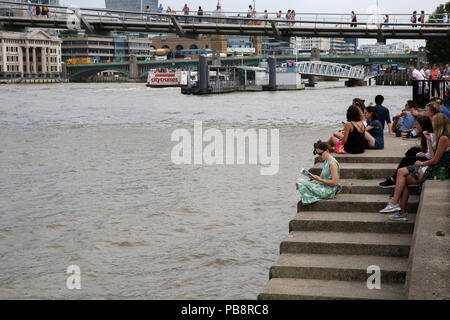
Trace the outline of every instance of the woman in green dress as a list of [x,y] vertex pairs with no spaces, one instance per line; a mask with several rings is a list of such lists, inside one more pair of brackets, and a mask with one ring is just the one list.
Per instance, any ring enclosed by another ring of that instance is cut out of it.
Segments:
[[296,184],[301,196],[301,201],[303,205],[308,205],[323,199],[330,199],[335,198],[342,188],[339,184],[339,178],[340,174],[339,163],[330,155],[333,149],[328,142],[320,142],[315,149],[315,154],[318,154],[324,161],[323,168],[320,177],[313,174],[313,177],[311,181],[306,180],[301,178],[297,179]]

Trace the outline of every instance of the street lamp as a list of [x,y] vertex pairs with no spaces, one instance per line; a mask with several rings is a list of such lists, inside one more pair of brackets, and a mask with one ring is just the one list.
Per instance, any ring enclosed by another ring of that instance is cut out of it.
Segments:
[[376,0],[376,9],[377,7],[376,11],[377,9],[376,16],[376,23],[379,29],[381,26],[381,22],[379,10],[379,0]]

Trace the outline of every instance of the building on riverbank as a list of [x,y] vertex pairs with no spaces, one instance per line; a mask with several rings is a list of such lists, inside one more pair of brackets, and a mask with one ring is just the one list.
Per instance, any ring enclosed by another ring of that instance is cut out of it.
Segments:
[[334,38],[319,38],[303,37],[299,37],[295,39],[297,46],[300,53],[310,53],[313,48],[317,48],[323,52],[335,55],[351,55],[356,53],[357,41],[351,41],[354,39]]
[[30,33],[8,32],[0,31],[0,79],[35,78],[60,78],[62,73],[61,56],[61,41],[59,38],[50,36],[44,31],[38,30]]
[[105,37],[90,36],[79,36],[62,38],[62,57],[63,61],[67,61],[68,59],[85,58],[90,58],[91,61],[99,63],[116,62],[120,62],[129,61],[130,56],[132,55],[136,56],[138,60],[144,60],[154,52],[154,47],[152,47],[152,41],[147,38],[141,38],[125,36]]
[[208,50],[226,54],[241,53],[245,53],[245,55],[256,55],[261,54],[261,43],[259,37],[243,37],[235,36],[223,38],[219,38],[210,36],[203,36],[197,39],[183,38],[176,36],[169,36],[141,37],[131,35],[118,35],[113,37],[91,36],[83,35],[72,37],[66,37],[62,38],[62,58],[64,62],[69,59],[84,58],[89,58],[93,62],[101,63],[116,62],[128,62],[131,55],[135,56],[141,61],[153,56],[157,49],[169,49],[172,55],[179,56],[195,55],[198,51]]
[[137,11],[145,10],[147,6],[149,6],[149,10],[156,11],[158,7],[158,0],[105,0],[105,5],[106,9],[128,10]]

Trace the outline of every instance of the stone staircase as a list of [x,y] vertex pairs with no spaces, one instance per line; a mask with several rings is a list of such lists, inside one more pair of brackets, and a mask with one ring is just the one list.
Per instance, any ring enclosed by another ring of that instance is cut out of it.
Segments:
[[[354,156],[348,155],[335,157],[340,162],[342,191],[336,199],[322,201],[303,208],[299,202],[297,216],[290,222],[288,235],[280,245],[280,257],[270,269],[269,281],[258,296],[259,300],[280,299],[405,299],[404,286],[415,218],[419,202],[419,191],[417,187],[410,189],[411,194],[408,206],[409,222],[397,222],[389,221],[387,215],[378,213],[386,204],[394,189],[383,189],[378,187],[378,182],[392,174],[402,156]],[[368,290],[366,283],[368,278],[367,268],[373,265],[379,266],[381,271],[381,289]],[[309,171],[315,174],[320,174],[322,164],[318,163]],[[373,179],[367,180],[356,179],[362,175]]]

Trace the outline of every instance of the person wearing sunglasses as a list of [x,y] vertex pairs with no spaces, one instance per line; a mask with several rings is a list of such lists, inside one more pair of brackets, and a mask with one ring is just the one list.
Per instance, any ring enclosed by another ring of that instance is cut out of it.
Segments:
[[320,176],[313,175],[310,181],[300,178],[296,182],[297,189],[300,193],[302,205],[308,205],[324,199],[334,199],[341,190],[341,186],[339,184],[340,169],[339,164],[335,158],[330,155],[333,149],[329,143],[319,141],[314,146],[314,155],[319,155],[324,162],[322,171]]

